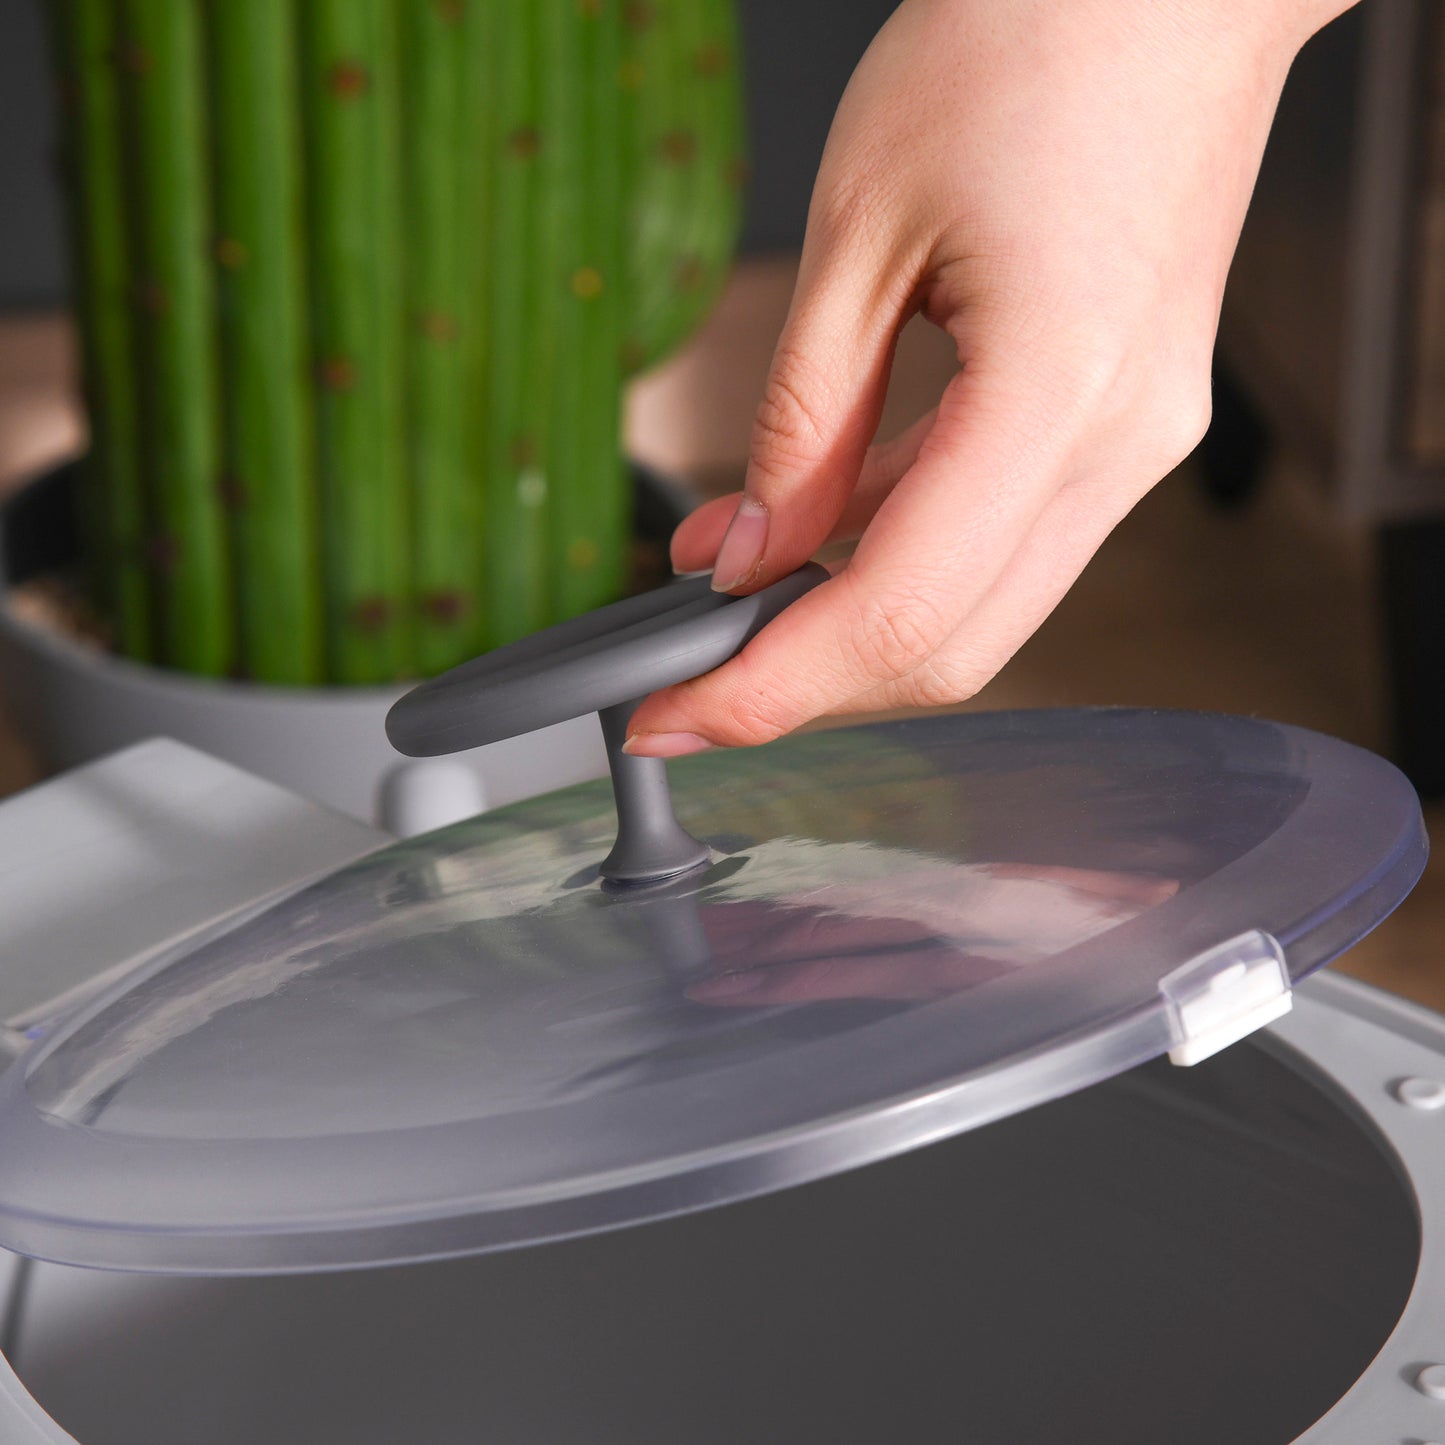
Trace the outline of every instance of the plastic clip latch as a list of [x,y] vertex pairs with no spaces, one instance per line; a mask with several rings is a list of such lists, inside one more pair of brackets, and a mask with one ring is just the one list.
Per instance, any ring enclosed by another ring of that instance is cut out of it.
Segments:
[[1196,1064],[1288,1012],[1292,1004],[1291,984],[1282,949],[1273,936],[1258,930],[1240,935],[1198,956],[1162,978],[1160,987],[1168,1005],[1172,1032],[1176,1042],[1169,1052],[1171,1063],[1184,1066]]

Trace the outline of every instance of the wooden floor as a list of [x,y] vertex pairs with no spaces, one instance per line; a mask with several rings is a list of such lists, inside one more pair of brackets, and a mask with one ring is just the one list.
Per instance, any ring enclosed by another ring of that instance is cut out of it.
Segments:
[[[1370,548],[1366,538],[1335,520],[1314,479],[1283,463],[1257,503],[1241,514],[1214,511],[1187,467],[1160,485],[1119,528],[1059,609],[973,707],[1003,707],[1098,703],[1162,705],[1239,712],[1307,725],[1371,747],[1381,746],[1384,727]],[[722,486],[738,477],[750,412],[789,293],[793,266],[787,259],[744,267],[715,318],[684,355],[635,390],[629,421],[636,452]],[[0,484],[77,445],[80,431],[70,397],[67,333],[62,322],[0,323]],[[1445,1010],[1445,864],[1442,859],[1392,918],[1340,962],[1340,968]],[[884,430],[896,429],[931,405],[950,367],[947,344],[913,326],[901,350]],[[0,794],[35,778],[34,765],[5,728],[0,698]],[[1445,808],[1435,807],[1428,819],[1445,837]]]

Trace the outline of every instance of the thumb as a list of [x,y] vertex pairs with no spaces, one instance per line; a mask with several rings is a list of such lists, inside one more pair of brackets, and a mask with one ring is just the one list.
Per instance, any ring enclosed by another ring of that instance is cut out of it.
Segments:
[[803,564],[828,538],[848,502],[878,422],[902,311],[897,296],[898,279],[874,258],[860,259],[858,244],[818,240],[811,222],[797,288],[775,353],[755,421],[743,495],[716,555],[713,586],[720,591],[753,591]]

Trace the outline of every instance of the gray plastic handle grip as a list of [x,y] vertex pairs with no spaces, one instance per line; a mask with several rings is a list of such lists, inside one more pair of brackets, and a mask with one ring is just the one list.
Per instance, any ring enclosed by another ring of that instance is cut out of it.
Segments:
[[385,721],[388,738],[398,751],[411,756],[436,756],[495,742],[595,711],[601,714],[619,817],[618,843],[601,866],[602,875],[618,882],[656,881],[695,866],[709,856],[707,848],[687,834],[673,815],[663,762],[621,753],[627,721],[642,698],[658,689],[707,672],[731,658],[776,615],[829,576],[824,568],[811,563],[776,583],[744,598],[712,591],[709,577],[693,578],[605,607],[485,654],[413,689],[394,705]]

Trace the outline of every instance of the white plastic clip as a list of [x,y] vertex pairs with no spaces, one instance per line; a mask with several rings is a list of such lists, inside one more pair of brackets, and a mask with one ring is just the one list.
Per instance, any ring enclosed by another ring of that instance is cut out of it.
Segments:
[[1291,984],[1282,949],[1273,936],[1258,930],[1242,934],[1184,964],[1161,980],[1161,990],[1169,1006],[1171,1026],[1176,1043],[1168,1052],[1172,1063],[1185,1066],[1196,1064],[1288,1012],[1292,1006]]

